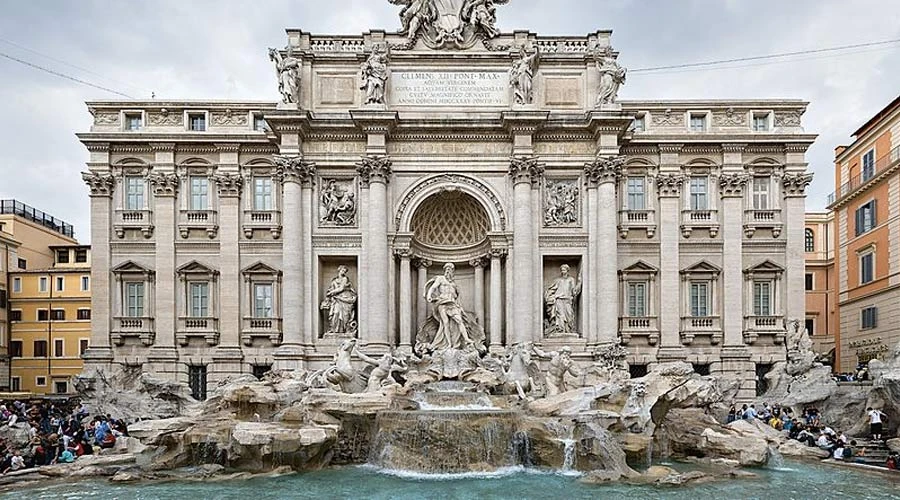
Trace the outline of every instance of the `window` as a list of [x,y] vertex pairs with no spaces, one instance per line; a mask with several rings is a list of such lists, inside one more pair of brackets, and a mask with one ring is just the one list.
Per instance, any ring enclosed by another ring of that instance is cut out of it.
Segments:
[[78,309],[77,312],[77,319],[82,321],[91,319],[91,309]]
[[47,357],[47,340],[35,340],[33,343],[33,357]]
[[628,177],[627,182],[627,206],[628,210],[645,210],[645,181],[644,177]]
[[273,310],[273,285],[270,283],[259,283],[254,285],[254,318],[271,318]]
[[209,190],[208,179],[207,177],[191,176],[190,181],[191,194],[190,201],[190,210],[208,210],[208,196]]
[[258,114],[253,114],[253,130],[261,132],[265,132],[267,128],[266,122],[262,115]]
[[695,132],[706,132],[706,127],[707,117],[706,113],[691,113],[689,117],[689,123],[690,131]]
[[805,276],[805,289],[806,291],[810,291],[814,290],[814,274],[812,273],[806,273]]
[[61,276],[57,276],[56,279],[56,291],[64,291],[65,285],[65,278]]
[[37,321],[48,321],[49,319],[49,311],[45,309],[38,309],[37,311],[36,318],[37,316]]
[[709,282],[692,282],[690,285],[690,308],[691,316],[696,317],[704,317],[709,315]]
[[188,113],[188,123],[190,131],[206,131],[206,113]]
[[805,328],[809,336],[810,335],[815,335],[815,329],[814,327],[815,323],[814,319],[808,317],[805,321]]
[[57,394],[68,394],[68,381],[54,381],[54,392]]
[[59,358],[65,356],[64,345],[64,339],[54,339],[54,352],[53,356]]
[[632,127],[635,132],[643,132],[646,130],[645,115],[639,115],[634,118]]
[[647,282],[628,282],[627,287],[627,312],[629,317],[642,317],[647,316],[646,298],[647,294]]
[[22,289],[22,283],[21,278],[17,277],[13,279],[12,289],[13,293],[21,293]]
[[207,370],[206,366],[199,366],[195,365],[188,367],[189,386],[191,390],[191,394],[194,399],[201,401],[206,399],[207,379]]
[[14,393],[15,392],[21,391],[21,378],[19,377],[11,377],[11,389]]
[[51,312],[51,320],[56,321],[61,321],[65,320],[65,310],[63,309],[53,309]]
[[88,251],[84,248],[80,248],[75,250],[75,262],[78,263],[87,263],[87,257]]
[[46,378],[45,376],[37,376],[35,379],[35,384],[36,386],[40,386],[42,387],[47,385]]
[[189,286],[190,293],[189,302],[189,311],[191,317],[209,317],[209,282],[192,282]]
[[23,357],[23,344],[21,340],[10,340],[10,357]]
[[69,262],[69,249],[58,249],[56,252],[57,263],[64,264]]
[[141,129],[143,125],[143,118],[142,113],[125,113],[124,126],[126,131],[137,131]]
[[90,277],[88,276],[81,276],[81,281],[80,279],[81,287],[81,291],[89,291],[90,289]]
[[752,113],[752,130],[756,132],[764,132],[769,131],[769,119],[770,115],[767,111],[763,113]]
[[87,350],[89,346],[89,339],[80,339],[79,342],[79,356],[83,356]]
[[772,296],[772,283],[768,281],[755,281],[753,284],[753,314],[756,316],[771,316],[772,314],[771,300]]
[[126,192],[125,207],[126,210],[143,210],[145,205],[144,200],[144,195],[145,181],[143,177],[139,176],[127,176],[125,179],[125,194]]
[[39,280],[39,292],[40,292],[44,293],[48,291],[48,278],[46,277],[40,277]]
[[808,227],[805,231],[805,252],[815,252],[815,235],[813,230]]
[[708,178],[705,176],[696,176],[690,178],[690,210],[708,210],[708,194],[707,196]]
[[125,302],[126,306],[125,313],[126,317],[142,317],[144,314],[144,282],[127,282],[125,285],[125,292],[126,298]]
[[273,190],[272,179],[269,177],[254,177],[254,202],[253,209],[259,211],[268,211],[273,210],[274,206],[273,201]]
[[873,249],[864,253],[859,256],[859,268],[860,284],[866,284],[872,282],[874,279],[874,260],[875,254]]
[[22,321],[22,311],[20,310],[11,310],[9,313],[8,320],[11,321]]
[[28,269],[27,268],[27,263],[26,259],[18,258],[17,261],[17,267],[22,270]]
[[252,365],[252,373],[256,378],[261,380],[265,375],[271,371],[272,365]]
[[753,177],[752,190],[752,196],[753,208],[756,210],[769,210],[769,197],[770,177]]
[[861,178],[863,183],[874,177],[875,171],[875,162],[874,157],[875,153],[874,148],[862,155],[862,165]]
[[877,327],[877,315],[878,311],[877,307],[871,306],[861,310],[861,329],[871,329]]
[[858,236],[873,229],[877,225],[876,216],[876,200],[872,200],[862,205],[855,211],[855,223],[856,235]]

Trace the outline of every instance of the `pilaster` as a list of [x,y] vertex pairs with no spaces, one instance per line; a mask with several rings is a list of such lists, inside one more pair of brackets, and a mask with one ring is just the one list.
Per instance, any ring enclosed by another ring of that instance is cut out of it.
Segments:
[[[681,325],[681,301],[677,299],[681,289],[679,241],[680,201],[684,178],[681,174],[671,173],[661,173],[656,178],[659,209],[660,271],[659,290],[660,296],[659,305],[660,345],[658,358],[663,361],[684,358],[680,337]],[[663,299],[670,294],[675,294],[673,299]]]
[[240,346],[241,313],[240,300],[240,287],[229,285],[241,282],[239,241],[241,232],[241,210],[240,201],[244,180],[238,170],[238,145],[219,145],[220,157],[218,173],[211,177],[217,188],[219,204],[218,212],[220,248],[219,270],[223,286],[219,287],[219,345],[214,356],[223,360],[224,364],[217,363],[215,371],[224,376],[231,374],[240,373],[240,363],[243,358]]
[[512,331],[508,331],[508,343],[513,344],[533,341],[541,335],[542,329],[535,326],[535,297],[534,290],[540,288],[539,273],[535,273],[535,243],[537,239],[534,226],[532,186],[539,183],[544,171],[544,166],[534,156],[522,156],[511,158],[508,172],[513,184],[513,227],[512,272],[517,282],[511,291],[511,305],[513,313]]
[[[112,212],[111,198],[115,188],[115,179],[111,174],[104,172],[84,172],[82,178],[89,188],[91,200],[90,206],[92,228],[91,238],[92,252],[91,283],[92,294],[91,299],[92,315],[90,344],[83,356],[87,368],[91,366],[106,367],[112,362],[113,358],[110,336],[112,304],[111,299],[113,295],[110,284],[111,253],[110,244],[110,232]],[[108,157],[108,144],[106,148]]]

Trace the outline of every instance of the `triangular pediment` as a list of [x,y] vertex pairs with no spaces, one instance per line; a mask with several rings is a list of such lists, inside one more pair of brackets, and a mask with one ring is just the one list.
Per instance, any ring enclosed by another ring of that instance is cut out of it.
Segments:
[[657,273],[658,269],[655,267],[642,260],[640,260],[621,270],[620,273]]
[[682,269],[682,273],[688,274],[699,273],[720,273],[721,269],[705,260],[703,260],[683,270]]
[[218,271],[214,270],[203,264],[197,261],[191,261],[177,268],[176,272],[180,274],[209,274],[211,275],[218,274]]
[[150,274],[154,272],[153,270],[143,266],[133,261],[129,260],[118,265],[112,268],[112,272],[118,274],[133,273]]
[[283,273],[281,271],[261,262],[257,262],[241,270],[243,274],[249,274],[272,275],[280,275]]
[[752,267],[748,268],[743,271],[746,273],[780,273],[784,272],[784,268],[770,260],[766,260]]

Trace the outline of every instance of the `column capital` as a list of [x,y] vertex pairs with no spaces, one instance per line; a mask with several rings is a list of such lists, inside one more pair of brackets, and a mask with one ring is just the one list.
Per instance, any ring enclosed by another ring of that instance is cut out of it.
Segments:
[[584,171],[587,182],[589,186],[594,186],[606,183],[616,183],[621,177],[625,160],[625,156],[610,156],[606,157],[598,158],[593,162],[585,164]]
[[483,257],[476,257],[478,258],[471,259],[469,262],[470,265],[475,268],[482,268],[486,265],[485,258]]
[[356,169],[359,176],[361,187],[368,187],[372,182],[388,184],[393,173],[392,166],[392,159],[388,156],[374,155],[362,156],[361,161],[356,164]]
[[683,174],[660,174],[656,176],[656,184],[659,197],[680,197],[682,188],[685,178]]
[[174,197],[177,195],[179,188],[179,176],[173,173],[152,172],[146,176],[155,197]]
[[239,197],[242,191],[244,179],[242,178],[240,174],[222,173],[213,175],[212,179],[216,183],[218,190],[218,195],[223,198],[228,197]]
[[720,194],[722,198],[733,197],[740,197],[743,195],[743,191],[749,179],[748,174],[736,173],[724,173],[719,176]]
[[82,172],[82,178],[89,188],[91,197],[111,197],[114,190],[115,180],[113,176],[107,173],[87,172]]
[[492,248],[489,253],[490,258],[495,259],[493,258],[500,259],[506,257],[508,254],[508,249],[504,248]]
[[401,259],[409,260],[412,256],[412,251],[408,248],[393,248],[393,254],[397,257]]
[[805,192],[807,187],[813,179],[813,173],[784,173],[781,179],[783,188],[783,193],[785,198],[798,197],[805,197],[806,193]]
[[274,155],[273,157],[276,164],[276,178],[280,180],[282,184],[289,183],[301,184],[307,186],[311,184],[316,173],[316,167],[314,163],[303,160],[301,156]]
[[430,267],[433,263],[432,261],[426,258],[417,255],[415,264],[417,268],[422,269],[426,269]]
[[514,156],[510,158],[510,164],[508,174],[512,179],[514,185],[521,183],[529,183],[534,185],[539,182],[543,175],[545,168],[536,156]]

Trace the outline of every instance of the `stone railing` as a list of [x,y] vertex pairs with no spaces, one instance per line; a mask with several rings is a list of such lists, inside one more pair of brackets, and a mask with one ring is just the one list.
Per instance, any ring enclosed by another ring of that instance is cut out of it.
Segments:
[[124,238],[127,230],[139,230],[145,238],[151,238],[153,230],[152,213],[150,210],[126,210],[116,210],[113,228],[116,235],[120,239]]
[[716,237],[720,226],[718,218],[718,210],[707,209],[705,210],[683,210],[682,215],[682,234],[685,238],[689,238],[695,229],[708,229],[711,237]]
[[695,336],[700,335],[709,336],[711,344],[717,344],[721,342],[722,338],[721,316],[691,316],[689,317],[683,317],[681,323],[681,340],[684,345],[689,345],[693,343]]
[[266,339],[273,345],[280,345],[282,338],[282,318],[259,318],[245,317],[242,319],[241,340],[245,346],[252,346],[256,338]]
[[111,340],[116,345],[123,345],[128,337],[139,338],[142,344],[146,346],[152,345],[155,339],[154,319],[151,317],[125,317],[119,316],[113,318],[113,327],[111,333]]
[[535,41],[535,45],[540,49],[541,53],[548,54],[570,53],[575,54],[586,54],[591,52],[591,48],[589,42],[586,38],[558,38],[554,39],[539,39]]
[[184,346],[188,346],[190,338],[195,337],[199,337],[204,339],[208,345],[212,346],[217,345],[219,340],[218,325],[218,319],[214,317],[179,317],[176,329],[176,340],[179,345]]
[[744,341],[748,344],[752,344],[757,340],[760,335],[768,335],[773,336],[773,339],[776,344],[782,344],[786,336],[786,330],[784,322],[784,317],[781,315],[771,315],[761,316],[751,315],[745,316],[744,327]]
[[647,231],[648,237],[653,237],[657,227],[655,215],[655,211],[651,210],[621,210],[619,213],[619,230],[621,238],[626,238],[630,229],[643,229]]
[[314,52],[328,52],[351,53],[362,53],[366,52],[365,41],[361,38],[336,38],[315,38],[310,40],[310,50]]
[[780,236],[783,225],[781,217],[781,210],[777,209],[767,209],[763,210],[751,209],[747,209],[744,215],[744,228],[746,237],[751,238],[757,229],[764,228],[772,229],[772,236],[776,238]]
[[260,230],[269,231],[275,239],[279,239],[282,231],[282,216],[280,211],[276,210],[244,210],[243,231],[246,238],[251,239],[255,230]]
[[659,340],[659,331],[658,318],[654,316],[644,316],[640,317],[619,317],[619,329],[623,344],[628,345],[631,341],[633,337],[646,337],[648,345],[656,345]]
[[201,230],[206,232],[209,238],[214,238],[218,232],[217,217],[217,212],[213,210],[181,210],[179,217],[179,232],[182,238],[187,238],[190,234],[190,230]]

